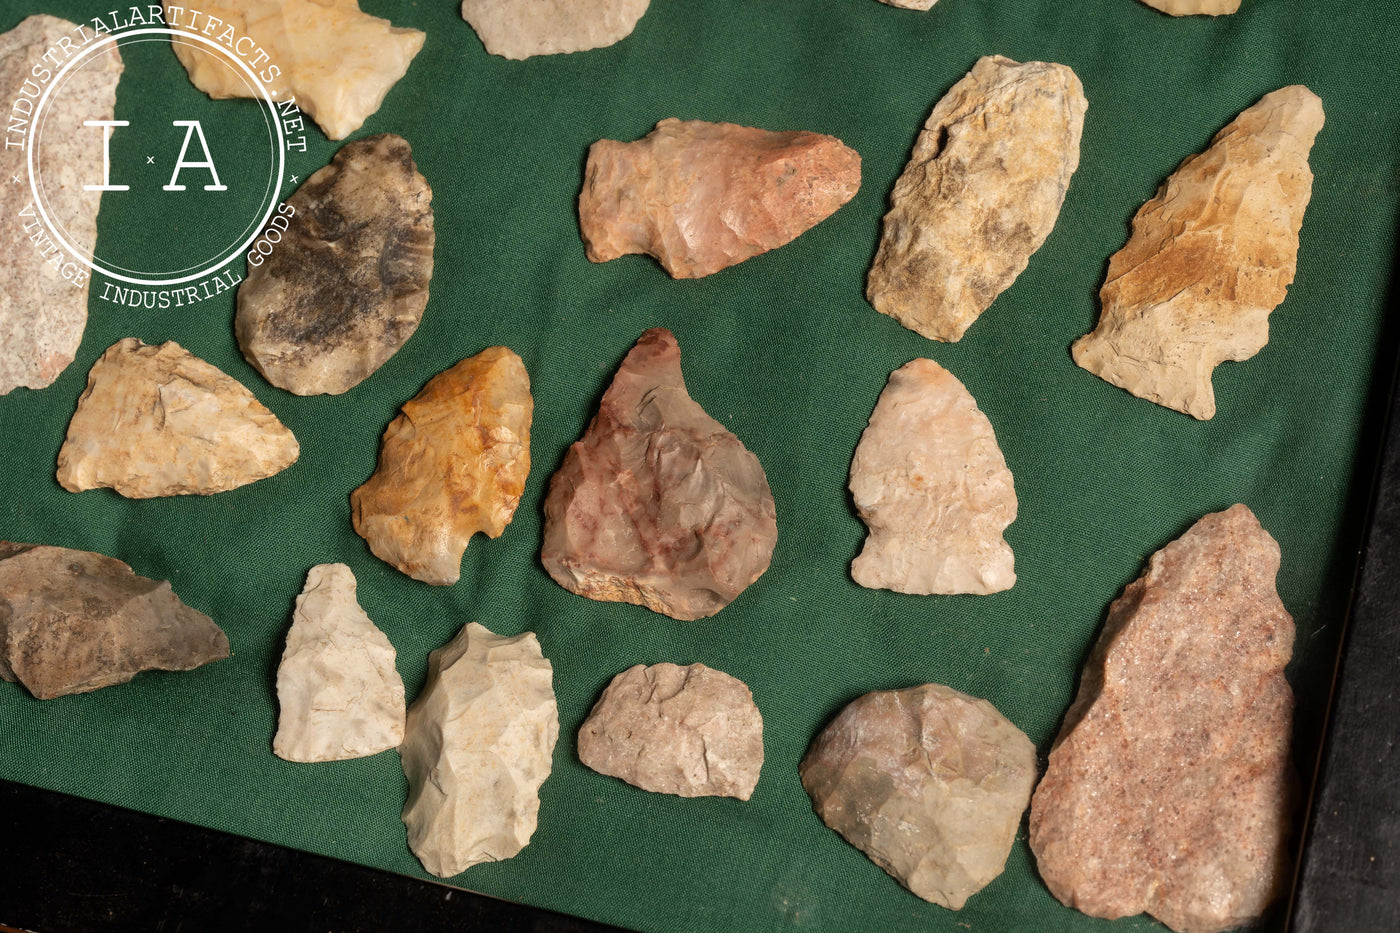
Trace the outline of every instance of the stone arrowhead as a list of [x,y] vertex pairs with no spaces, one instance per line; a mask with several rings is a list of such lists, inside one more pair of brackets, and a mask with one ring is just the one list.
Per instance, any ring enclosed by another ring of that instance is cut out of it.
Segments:
[[647,10],[650,0],[462,0],[461,13],[475,31],[489,53],[511,59],[521,60],[537,55],[575,52],[610,46],[631,34],[636,24]]
[[229,656],[229,640],[210,618],[182,604],[167,583],[137,576],[127,564],[97,553],[57,547],[0,542],[0,678],[21,683],[40,701],[127,682],[144,670],[186,671]]
[[330,164],[313,174],[286,203],[295,210],[280,243],[259,263],[250,262],[247,278],[239,289],[235,329],[245,356],[272,384],[299,395],[344,393],[371,375],[408,341],[419,325],[428,299],[435,239],[431,189],[414,164],[409,144],[401,137],[385,134],[351,142],[340,149]]
[[923,11],[930,10],[937,0],[880,0],[882,2],[892,6],[904,9]]
[[989,422],[965,387],[952,374],[931,360],[917,358],[893,373],[862,436],[851,465],[850,487],[858,513],[871,531],[864,548],[852,565],[853,579],[862,586],[915,594],[987,594],[1010,589],[1016,580],[1013,553],[1001,535],[1016,517],[1018,505],[1011,473],[1007,467]]
[[679,345],[669,330],[656,328],[646,331],[622,363],[585,435],[571,446],[551,483],[546,502],[542,564],[560,586],[591,599],[635,603],[683,621],[711,616],[730,603],[768,568],[777,535],[775,507],[762,466],[740,441],[688,396],[681,370]]
[[893,191],[880,245],[868,278],[867,297],[876,309],[931,340],[958,341],[969,327],[1020,274],[1051,232],[1078,164],[1081,133],[1087,105],[1079,79],[1068,66],[1039,62],[1020,64],[1000,56],[985,57],[935,106]]
[[1204,420],[1217,410],[1210,377],[1219,362],[1248,360],[1268,342],[1268,314],[1282,302],[1295,275],[1299,233],[1314,179],[1307,161],[1311,146],[1325,119],[1320,99],[1303,86],[1292,86],[1270,93],[1221,131],[1204,153],[1188,158],[1134,217],[1130,242],[1112,258],[1101,294],[1103,309],[1097,328],[1072,346],[1076,364],[1133,394]]
[[109,487],[129,499],[188,494],[206,495],[233,489],[279,473],[298,459],[299,447],[294,436],[245,387],[172,341],[152,347],[135,338],[126,338],[111,346],[93,367],[58,457],[57,481],[70,492]]
[[388,639],[363,611],[356,598],[357,582],[349,566],[337,563],[317,565],[310,570],[303,593],[297,598],[293,622],[277,675],[277,693],[281,716],[272,749],[282,759],[298,762],[323,762],[368,756],[398,746],[403,740],[406,714],[404,687],[395,665],[396,653]]
[[377,556],[412,577],[434,585],[450,585],[458,581],[462,557],[474,533],[499,538],[511,520],[523,493],[530,467],[530,431],[533,407],[528,374],[521,359],[506,347],[492,347],[434,377],[415,398],[407,403],[385,432],[375,474],[351,495],[353,524]]
[[728,124],[663,119],[652,133],[635,143],[601,140],[591,145],[579,205],[581,231],[590,261],[601,263],[629,254],[645,253],[656,258],[673,278],[699,278],[786,244],[836,211],[856,194],[860,183],[860,156],[834,137],[808,132],[776,132]]
[[1114,602],[1033,801],[1028,836],[1043,880],[1057,899],[1094,917],[1115,918],[1147,912],[1180,933],[1214,933],[1257,921],[1286,880],[1293,779],[1288,759],[1293,698],[1283,672],[1292,652],[1295,626],[1275,592],[1280,549],[1245,505],[1207,516],[1151,558],[1145,573]]
[[[241,39],[247,37],[266,58],[261,60],[262,74],[278,69],[265,84],[276,101],[294,100],[299,109],[311,115],[329,138],[337,141],[356,131],[379,108],[389,90],[402,78],[426,39],[420,30],[395,27],[387,20],[360,12],[357,0],[201,0],[197,9],[176,7],[164,0],[167,22],[197,32],[204,30],[209,20],[218,20]],[[224,57],[197,47],[194,43],[173,43],[175,52],[196,87],[215,99],[251,97],[257,93]],[[204,19],[191,19],[194,12],[204,13]]]
[[[0,264],[0,396],[20,386],[38,390],[51,385],[74,359],[85,329],[89,291],[88,268],[79,266],[63,250],[41,252],[41,243],[48,242],[46,227],[34,208],[28,183],[10,184],[10,175],[21,173],[24,160],[19,158],[0,183],[0,252],[5,258]],[[42,111],[46,128],[36,158],[40,166],[75,182],[45,186],[46,214],[64,231],[72,246],[90,256],[96,243],[96,223],[102,192],[83,190],[83,183],[100,183],[103,167],[98,129],[83,130],[84,121],[112,121],[116,87],[124,66],[115,46],[100,52],[71,75],[62,93],[52,95]],[[34,15],[0,36],[0,94],[13,105],[10,131],[24,131],[20,100],[32,108],[43,87],[34,79],[34,69],[47,67],[41,57],[61,39],[72,41],[76,25],[48,15]]]
[[822,820],[918,897],[955,910],[1002,873],[1036,779],[1035,745],[989,703],[935,683],[907,689],[870,693],[849,704],[816,739],[800,766],[801,781]]
[[1238,12],[1241,0],[1141,0],[1147,5],[1173,16],[1195,15],[1200,14],[1215,16]]
[[409,710],[404,742],[399,749],[410,790],[403,814],[410,846],[427,870],[440,877],[451,877],[478,863],[514,857],[529,841],[537,825],[540,786],[550,774],[559,725],[550,662],[543,657],[535,634],[528,632],[512,637],[497,636],[477,623],[468,623],[450,643],[430,654],[428,677],[422,693]]
[[664,663],[650,666],[637,665],[615,676],[592,710],[577,736],[579,760],[590,769],[621,779],[644,790],[687,797],[729,796],[748,801],[759,779],[764,754],[761,715],[747,686],[735,677],[696,663],[685,667]]

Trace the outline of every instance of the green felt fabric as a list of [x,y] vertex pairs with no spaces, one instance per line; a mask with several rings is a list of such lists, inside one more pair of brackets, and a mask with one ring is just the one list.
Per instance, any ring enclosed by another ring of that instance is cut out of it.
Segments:
[[[1152,553],[1206,513],[1246,501],[1283,547],[1279,592],[1296,621],[1297,762],[1310,774],[1364,518],[1375,398],[1389,383],[1375,368],[1396,229],[1400,4],[1392,0],[1248,0],[1234,17],[1171,19],[1133,0],[944,0],[926,14],[861,0],[655,0],[632,37],[606,50],[512,62],[488,55],[451,0],[362,0],[367,10],[428,31],[424,51],[357,136],[391,130],[406,137],[435,193],[437,244],[432,296],[418,334],[373,377],[341,397],[298,398],[268,385],[240,356],[231,327],[233,296],[170,311],[122,310],[94,296],[79,358],[51,388],[0,397],[0,537],[101,551],[161,579],[227,630],[234,656],[190,674],[144,674],[128,685],[42,703],[0,682],[0,776],[420,877],[398,816],[407,789],[395,753],[325,765],[287,764],[270,752],[277,711],[272,683],[294,599],[310,565],[343,560],[358,574],[361,604],[394,642],[410,698],[421,688],[428,653],[473,619],[502,634],[534,629],[554,667],[562,730],[532,843],[513,860],[471,868],[452,884],[647,931],[1073,931],[1110,928],[1058,904],[1039,880],[1022,834],[1001,876],[956,914],[916,899],[818,820],[800,786],[797,765],[811,738],[842,705],[864,692],[934,681],[989,699],[1047,752],[1108,605]],[[1328,119],[1311,157],[1316,180],[1301,238],[1297,280],[1271,322],[1272,342],[1252,360],[1217,371],[1218,416],[1205,424],[1128,395],[1073,365],[1068,344],[1094,325],[1107,258],[1124,244],[1130,217],[1180,161],[1265,92],[1298,81],[1322,96]],[[591,602],[554,585],[538,563],[543,492],[567,445],[580,435],[619,360],[643,330],[659,324],[678,334],[691,394],[761,458],[777,504],[780,536],[770,571],[715,619],[683,624],[632,606]],[[956,345],[929,342],[869,308],[862,291],[890,190],[933,103],[985,53],[1072,65],[1090,100],[1079,169],[1054,232],[1017,281]],[[863,188],[850,204],[790,245],[700,281],[673,281],[645,256],[592,266],[579,241],[575,205],[587,145],[600,137],[635,140],[668,115],[835,134],[863,155]],[[844,488],[852,452],[889,372],[918,355],[936,359],[964,381],[992,422],[1016,482],[1021,514],[1007,532],[1020,578],[1012,591],[988,597],[911,597],[856,587],[847,570],[865,535]],[[457,586],[430,588],[378,561],[351,529],[348,494],[372,473],[382,429],[430,376],[494,343],[519,351],[534,381],[534,468],[515,520],[500,539],[472,542]],[[301,460],[279,476],[216,497],[129,501],[105,490],[70,495],[53,481],[55,459],[90,365],[124,336],[177,341],[245,384],[301,439]],[[629,664],[701,661],[745,680],[764,714],[766,762],[753,800],[683,799],[646,793],[582,767],[573,736],[604,683]],[[168,48],[132,57],[118,93],[118,119],[178,99],[207,123],[256,119],[251,102],[212,102],[192,89]],[[159,200],[112,200],[100,217],[101,244],[141,257],[198,234],[162,216]],[[338,149],[313,128],[310,151],[288,167],[304,178]],[[83,0],[47,0],[46,11],[78,20],[96,8]],[[39,3],[5,0],[0,27],[8,29]],[[1140,917],[1113,924],[1122,931],[1155,928]],[[230,164],[230,187],[257,180]]]

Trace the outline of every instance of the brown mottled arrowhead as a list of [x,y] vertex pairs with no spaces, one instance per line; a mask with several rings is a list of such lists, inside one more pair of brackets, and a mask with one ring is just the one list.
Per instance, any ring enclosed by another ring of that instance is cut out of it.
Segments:
[[758,781],[763,761],[762,718],[747,685],[730,675],[697,663],[685,667],[665,662],[650,666],[636,665],[612,678],[578,733],[578,756],[584,765],[603,774],[614,776],[645,790],[688,797],[726,795],[748,801]]
[[1236,13],[1240,6],[1240,0],[1141,0],[1146,4],[1160,11],[1174,16],[1197,15],[1201,14],[1215,16]]
[[775,507],[762,466],[741,442],[688,396],[681,370],[679,346],[670,331],[657,328],[647,331],[624,360],[585,435],[570,448],[552,481],[546,501],[542,563],[559,585],[588,598],[639,604],[677,619],[691,620],[714,615],[766,571],[777,536]]
[[125,338],[109,348],[93,367],[58,457],[57,480],[70,492],[109,487],[125,497],[140,498],[189,494],[206,495],[233,489],[279,473],[297,460],[300,451],[295,437],[244,386],[172,341],[152,347],[135,338]]
[[0,678],[21,683],[41,701],[127,682],[145,670],[186,671],[229,656],[229,640],[210,618],[184,605],[171,590],[169,583],[137,576],[126,563],[96,553],[58,547],[0,542]]
[[1033,801],[1029,836],[1041,876],[1057,899],[1094,917],[1115,918],[1147,912],[1180,933],[1216,933],[1258,920],[1287,877],[1288,824],[1293,782],[1289,753],[1293,696],[1284,675],[1294,641],[1294,624],[1275,592],[1280,549],[1246,506],[1207,516],[1151,558],[1145,573],[1114,602]]
[[[211,20],[221,21],[213,38],[230,31],[240,55],[257,58],[254,52],[242,52],[243,39],[251,40],[254,49],[263,56],[257,63],[272,96],[279,101],[294,100],[299,108],[312,116],[330,139],[339,140],[351,134],[378,110],[389,90],[402,78],[427,37],[421,30],[394,27],[390,21],[361,12],[357,0],[200,0],[197,6],[179,8],[165,0],[166,22],[192,32],[208,30]],[[194,85],[214,99],[254,97],[259,93],[227,59],[193,42],[182,41],[171,44]]]
[[590,261],[604,262],[629,254],[644,253],[655,257],[674,278],[701,278],[789,242],[836,211],[856,194],[860,183],[860,156],[834,137],[808,132],[777,132],[728,124],[667,118],[642,140],[629,143],[601,139],[590,148],[579,206],[581,231]]
[[935,683],[906,689],[870,693],[849,704],[816,739],[800,766],[801,780],[822,820],[917,896],[955,911],[1002,872],[1036,779],[1035,747],[1025,735],[988,702]]
[[461,15],[468,21],[489,53],[511,59],[521,60],[532,56],[590,50],[612,45],[631,34],[637,23],[648,8],[650,0],[462,0]]
[[342,146],[330,164],[314,173],[286,203],[295,210],[281,241],[260,264],[250,263],[247,279],[239,288],[236,332],[245,357],[273,384],[299,395],[344,393],[372,374],[408,341],[419,325],[429,296],[435,238],[431,189],[413,161],[409,144],[403,138],[385,133]]
[[1025,268],[1053,229],[1079,160],[1080,141],[1087,104],[1080,81],[1068,66],[1041,62],[1018,63],[1000,56],[983,57],[935,106],[894,189],[880,245],[867,281],[867,296],[874,308],[929,339],[955,342]]
[[491,538],[499,537],[510,522],[523,492],[530,466],[529,442],[533,407],[528,374],[520,357],[506,347],[491,347],[434,377],[415,398],[407,403],[385,432],[375,475],[351,495],[353,524],[377,556],[414,578],[435,585],[451,585],[459,580],[461,560],[472,536],[480,531]]
[[[21,386],[37,390],[51,385],[73,360],[85,331],[89,294],[88,270],[50,240],[33,204],[29,184],[9,184],[9,175],[21,173],[25,154],[16,149],[14,167],[0,185],[0,309],[0,397]],[[35,159],[45,175],[60,182],[45,186],[47,212],[73,246],[90,257],[96,242],[96,224],[102,192],[84,190],[84,184],[100,184],[103,174],[101,128],[83,128],[84,121],[112,121],[116,87],[124,65],[114,44],[70,74],[61,92],[52,95],[42,111],[44,129]],[[29,92],[40,93],[34,69],[46,68],[42,57],[61,40],[76,42],[75,24],[43,14],[31,16],[0,36],[0,98],[15,109],[10,120],[11,142],[17,132],[26,132],[18,101],[34,102]]]
[[1268,342],[1268,314],[1283,301],[1295,274],[1299,234],[1314,178],[1307,162],[1310,149],[1325,120],[1321,100],[1304,86],[1295,85],[1270,93],[1217,134],[1207,151],[1187,159],[1134,217],[1130,242],[1112,258],[1101,294],[1103,309],[1097,328],[1072,346],[1076,364],[1133,394],[1204,420],[1216,412],[1211,376],[1219,362],[1248,360]]
[[962,383],[944,368],[928,359],[915,359],[893,373],[860,440],[850,469],[850,487],[857,510],[871,532],[852,568],[853,579],[862,586],[915,594],[987,594],[1007,590],[1015,584],[1014,557],[1002,534],[1017,515],[1017,502],[1013,481],[988,420]]

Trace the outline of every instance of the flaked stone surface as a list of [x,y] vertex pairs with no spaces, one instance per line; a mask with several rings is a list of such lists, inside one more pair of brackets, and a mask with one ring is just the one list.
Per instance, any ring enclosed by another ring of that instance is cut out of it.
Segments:
[[279,720],[272,750],[285,761],[319,762],[364,757],[398,746],[403,741],[406,711],[404,686],[395,666],[396,652],[387,637],[368,617],[357,601],[357,582],[349,566],[338,563],[317,565],[309,571],[303,592],[298,596],[292,624],[277,674]]
[[371,375],[408,341],[419,325],[428,301],[435,239],[431,188],[415,166],[408,141],[390,133],[351,142],[340,149],[330,164],[314,173],[286,202],[295,211],[281,241],[260,265],[250,263],[247,277],[239,289],[235,329],[245,357],[270,383],[299,395],[344,393]]
[[915,594],[987,594],[1010,589],[1015,582],[1014,556],[1002,533],[1016,517],[1018,505],[1012,476],[999,449],[991,424],[961,382],[938,363],[918,358],[893,372],[862,436],[851,465],[849,485],[857,511],[871,531],[861,552],[852,565],[852,577],[862,586]]
[[1236,13],[1240,6],[1240,0],[1141,0],[1146,4],[1160,11],[1176,16],[1204,14],[1214,16]]
[[[211,18],[222,22],[216,37],[231,28],[238,39],[248,37],[267,58],[259,61],[268,91],[279,101],[294,100],[298,108],[313,117],[328,138],[339,141],[357,130],[381,105],[388,91],[402,78],[425,41],[425,33],[416,29],[395,27],[388,20],[362,13],[356,0],[201,0],[197,9],[205,15],[203,19],[191,20],[192,7],[173,17],[169,0],[164,1],[167,21],[200,33]],[[227,59],[192,42],[172,42],[176,54],[195,86],[215,99],[251,97],[257,93]]]
[[1288,825],[1294,784],[1289,755],[1293,696],[1284,675],[1294,641],[1294,624],[1275,591],[1280,549],[1246,506],[1236,505],[1224,512],[1209,515],[1150,559],[1146,572],[1114,602],[1032,803],[1028,837],[1043,879],[1057,899],[1094,917],[1115,918],[1147,912],[1180,933],[1215,933],[1258,920],[1288,877]]
[[749,800],[758,781],[763,761],[762,718],[748,687],[737,678],[699,663],[685,666],[665,663],[648,666],[637,664],[614,677],[593,708],[578,735],[578,756],[583,765],[648,791],[689,797],[728,796]]
[[[54,247],[33,204],[29,184],[0,184],[0,311],[0,396],[18,387],[40,389],[51,385],[75,358],[85,329],[89,291],[88,269],[63,250]],[[53,95],[42,111],[46,128],[36,159],[45,177],[46,211],[74,247],[90,256],[96,241],[96,223],[102,192],[83,190],[86,184],[101,184],[103,169],[100,129],[83,127],[85,121],[112,121],[116,86],[124,68],[118,50],[111,46],[68,75],[62,94]],[[11,128],[28,118],[17,108],[36,105],[41,86],[34,78],[33,69],[48,67],[41,57],[62,38],[76,41],[75,24],[43,14],[30,16],[13,29],[0,35],[0,94],[13,108]],[[24,156],[16,150],[17,165],[23,164]]]
[[530,433],[533,405],[528,374],[521,359],[506,347],[491,347],[434,377],[415,398],[407,403],[385,432],[375,475],[351,495],[354,529],[368,542],[374,554],[414,578],[435,585],[451,585],[459,580],[461,559],[474,533],[498,538],[510,522],[522,496],[530,467]]
[[524,59],[537,55],[577,52],[610,46],[630,35],[649,6],[650,0],[462,0],[461,15],[472,27],[489,53],[511,59]]
[[848,705],[815,740],[800,766],[801,781],[822,820],[917,896],[955,911],[1002,872],[1036,779],[1035,745],[988,702],[935,683],[906,689],[869,693]]
[[109,487],[129,499],[188,494],[206,495],[233,489],[279,473],[297,460],[300,448],[293,434],[241,384],[172,341],[152,347],[135,338],[125,338],[112,345],[94,365],[58,456],[57,481],[70,492]]
[[97,553],[52,546],[0,542],[0,679],[21,683],[39,700],[86,692],[126,682],[145,670],[186,671],[229,656],[229,640],[209,617],[182,604],[167,582],[138,577],[126,563]]
[[867,281],[867,298],[876,309],[931,340],[956,341],[1028,265],[1053,228],[1079,160],[1079,149],[1087,103],[1078,77],[1067,66],[1041,62],[1018,63],[1001,56],[983,57],[935,106],[894,189],[879,248]]
[[1111,259],[1101,298],[1103,309],[1096,329],[1072,345],[1075,363],[1133,394],[1203,420],[1216,414],[1211,376],[1219,362],[1249,360],[1268,342],[1268,314],[1283,301],[1295,275],[1299,232],[1310,197],[1313,177],[1307,160],[1312,145],[1325,120],[1321,100],[1304,86],[1295,85],[1270,93],[1222,130],[1204,153],[1188,158],[1134,217],[1130,242]]
[[808,132],[777,132],[728,124],[667,118],[642,140],[629,143],[601,139],[590,147],[579,205],[581,233],[589,260],[602,263],[628,254],[650,254],[675,278],[700,278],[784,245],[835,212],[855,195],[860,185],[860,156],[835,137]]
[[551,482],[544,506],[545,522],[542,562],[549,574],[564,588],[592,599],[638,604],[677,619],[692,620],[717,614],[768,569],[777,534],[775,506],[762,466],[740,441],[689,397],[681,370],[679,345],[670,331],[658,327],[645,332],[623,362],[583,437],[572,445]]
[[510,637],[497,636],[477,623],[468,623],[450,643],[430,654],[427,683],[409,711],[404,742],[399,749],[410,790],[403,814],[410,846],[427,870],[440,877],[451,877],[478,863],[511,858],[527,845],[537,825],[540,787],[551,771],[553,750],[558,734],[557,706],[552,686],[552,668],[533,632]]
[[923,11],[930,10],[937,0],[880,0],[885,4],[904,9]]

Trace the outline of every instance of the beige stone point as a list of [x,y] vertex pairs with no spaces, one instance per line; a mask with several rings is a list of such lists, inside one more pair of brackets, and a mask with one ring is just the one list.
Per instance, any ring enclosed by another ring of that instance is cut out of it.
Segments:
[[528,374],[520,357],[506,347],[491,347],[434,377],[391,423],[384,434],[377,469],[371,478],[351,495],[353,527],[368,542],[374,554],[414,578],[435,585],[451,585],[459,580],[461,559],[474,533],[498,538],[510,522],[522,496],[530,467],[530,433],[533,405]]
[[1205,517],[1178,539],[1153,555],[1144,574],[1113,603],[1032,803],[1028,837],[1042,878],[1056,898],[1090,916],[1112,919],[1147,912],[1179,933],[1213,933],[1246,925],[1260,918],[1288,879],[1289,820],[1295,783],[1289,759],[1293,696],[1284,675],[1294,641],[1294,624],[1274,589],[1281,550],[1246,506],[1238,505]]
[[761,715],[747,686],[733,676],[698,663],[685,666],[663,663],[650,666],[636,665],[614,677],[593,708],[578,734],[578,752],[581,763],[603,774],[614,776],[645,790],[688,797],[729,796],[748,801],[759,779],[764,753]]
[[[362,13],[356,0],[203,0],[194,8],[206,16],[193,24],[198,32],[210,18],[222,21],[220,32],[230,28],[238,39],[249,38],[267,58],[259,63],[268,89],[277,101],[294,100],[299,109],[312,116],[330,140],[339,140],[351,134],[378,110],[389,90],[402,78],[425,41],[425,33],[415,29],[394,27],[388,20]],[[196,87],[215,99],[253,97],[258,93],[228,59],[191,42],[173,41],[175,52]],[[167,21],[190,26],[189,12],[172,18],[170,0],[165,0]]]
[[1314,181],[1307,158],[1325,118],[1320,98],[1299,84],[1270,93],[1217,134],[1208,150],[1184,161],[1134,217],[1130,242],[1111,259],[1101,298],[1103,308],[1096,330],[1075,342],[1072,352],[1076,364],[1133,394],[1205,421],[1216,413],[1211,376],[1219,362],[1249,360],[1268,342],[1268,314],[1283,301],[1295,275],[1299,233]]
[[955,911],[1002,872],[1036,780],[1036,749],[1027,737],[988,702],[935,683],[917,687],[867,694],[848,705],[816,739],[800,765],[801,780],[822,820],[917,896]]
[[323,762],[368,756],[398,746],[403,740],[406,714],[404,686],[395,666],[396,652],[384,633],[368,618],[356,599],[357,582],[350,567],[340,563],[317,565],[310,570],[302,593],[298,596],[292,624],[277,675],[277,691],[280,714],[272,749],[280,758],[297,762]]
[[1016,517],[1018,505],[1011,472],[1007,467],[988,419],[959,380],[933,360],[917,359],[894,371],[859,442],[850,470],[850,487],[857,510],[871,531],[862,551],[852,564],[852,577],[862,586],[915,594],[990,594],[1011,588],[1015,582],[1014,555],[1002,534]]
[[399,749],[410,790],[403,812],[410,847],[428,871],[440,877],[451,877],[478,863],[511,858],[524,848],[535,831],[540,803],[538,790],[550,773],[559,726],[550,662],[542,656],[539,642],[531,631],[512,637],[497,636],[477,623],[468,623],[450,643],[430,654],[427,683],[409,711],[404,742]]
[[884,4],[904,9],[923,11],[928,11],[936,4],[937,0],[881,0]]
[[[75,358],[85,328],[89,293],[88,269],[66,258],[55,266],[30,239],[47,227],[37,218],[27,175],[21,174],[22,184],[0,183],[0,310],[0,397],[20,386],[38,390],[51,385]],[[101,184],[103,170],[100,129],[82,127],[85,121],[112,121],[116,87],[124,67],[118,51],[113,47],[98,54],[71,74],[61,93],[53,95],[43,111],[46,129],[35,160],[45,183],[48,215],[64,231],[72,246],[90,256],[96,244],[96,224],[102,191],[84,191],[85,184]],[[37,89],[31,70],[42,65],[42,56],[62,38],[81,44],[74,23],[43,14],[28,17],[10,31],[0,35],[0,92],[7,108],[19,100],[35,101],[23,88]],[[12,174],[22,173],[26,155],[14,149]]]
[[110,347],[93,367],[58,457],[57,481],[70,492],[108,487],[129,498],[220,493],[276,474],[296,461],[300,450],[293,434],[241,384],[172,341],[152,347],[135,338],[125,338]]
[[126,563],[97,553],[52,546],[0,542],[0,679],[21,682],[37,699],[44,700],[124,683],[145,670],[186,671],[229,656],[229,639],[209,617],[181,603],[167,582],[138,577]]
[[1146,4],[1162,12],[1175,16],[1196,15],[1201,14],[1215,16],[1236,13],[1240,6],[1240,0],[1141,0]]
[[630,35],[649,6],[650,0],[462,0],[461,15],[473,28],[489,53],[510,59],[521,60],[537,55],[577,52],[610,46]]
[[894,189],[879,248],[867,281],[867,297],[875,308],[929,339],[955,342],[1027,266],[1053,229],[1079,160],[1080,141],[1087,104],[1080,81],[1068,66],[1040,62],[1018,63],[1000,56],[983,57],[935,106]]

